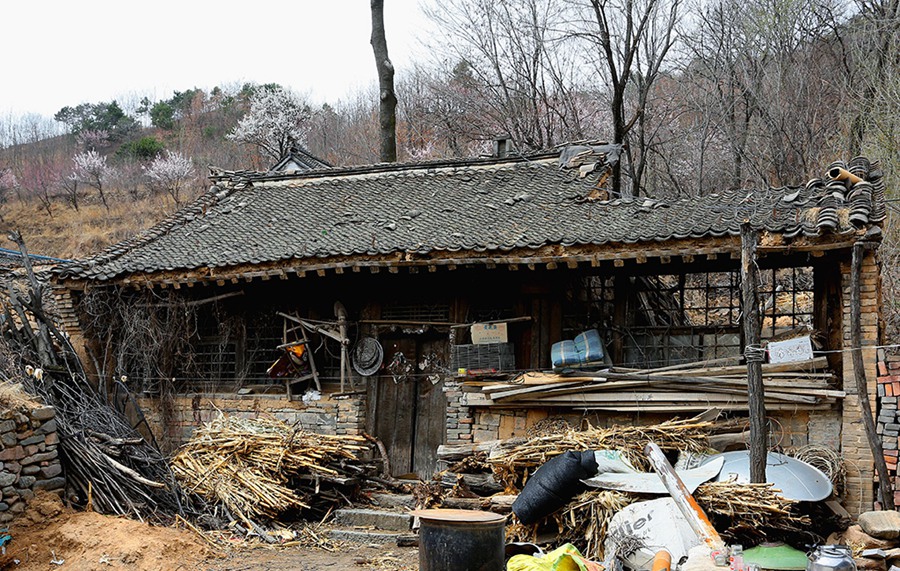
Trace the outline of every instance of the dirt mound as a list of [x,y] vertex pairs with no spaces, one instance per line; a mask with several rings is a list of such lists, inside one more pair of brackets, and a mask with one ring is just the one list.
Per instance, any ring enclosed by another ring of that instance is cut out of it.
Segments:
[[57,495],[42,492],[31,501],[27,510],[15,522],[11,529],[12,541],[7,547],[7,554],[0,558],[0,570],[45,570],[57,567],[59,561],[64,561],[60,569],[95,570],[138,569],[145,571],[168,571],[174,569],[195,569],[212,554],[205,545],[193,532],[169,528],[155,527],[129,519],[101,515],[93,512],[76,512],[63,506]]

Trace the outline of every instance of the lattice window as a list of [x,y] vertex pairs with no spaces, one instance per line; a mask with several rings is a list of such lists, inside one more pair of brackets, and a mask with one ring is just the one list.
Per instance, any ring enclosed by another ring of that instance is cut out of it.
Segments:
[[242,377],[248,382],[255,383],[269,383],[273,382],[266,372],[282,352],[276,348],[283,343],[283,319],[272,312],[267,312],[255,315],[247,321],[244,348]]
[[737,272],[716,272],[652,276],[632,278],[637,300],[637,324],[655,327],[668,326],[691,327],[730,327],[738,324],[740,312],[740,300],[739,277]]
[[240,322],[234,318],[226,318],[216,312],[198,315],[197,330],[191,342],[193,353],[193,361],[185,366],[177,377],[184,385],[184,389],[208,392],[232,391],[237,388],[241,367],[241,350],[243,334]]
[[567,291],[567,298],[563,310],[563,338],[570,339],[587,329],[596,328],[602,333],[611,330],[614,307],[614,279],[610,276],[592,276],[576,282]]
[[813,270],[809,267],[794,267],[790,268],[769,269],[760,271],[760,299],[762,319],[762,338],[771,338],[798,328],[811,328],[813,323],[814,301],[814,289]]
[[385,304],[382,308],[381,320],[436,322],[434,323],[449,322],[450,318],[450,306],[446,303],[433,303],[396,302]]

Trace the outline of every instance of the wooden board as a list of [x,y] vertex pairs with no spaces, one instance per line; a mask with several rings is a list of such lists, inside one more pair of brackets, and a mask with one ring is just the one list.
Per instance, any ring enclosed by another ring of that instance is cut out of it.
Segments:
[[[437,468],[437,448],[444,443],[447,403],[442,380],[435,383],[423,375],[415,380],[417,399],[415,410],[415,430],[413,442],[413,459],[412,470],[425,480],[431,478]],[[415,359],[418,364],[426,355],[437,355],[445,363],[449,362],[449,349],[447,339],[425,339],[417,338]],[[438,375],[442,379],[444,375]]]
[[[376,399],[374,406],[374,435],[383,442],[387,451],[393,476],[399,476],[413,471],[413,440],[415,436],[417,393],[417,385],[413,382],[397,382],[389,375],[380,375],[377,380]],[[408,359],[416,357],[415,340],[408,338],[387,338],[381,340],[385,351],[385,361],[389,362],[396,352],[402,352]]]
[[[762,369],[764,373],[805,372],[812,372],[828,368],[828,360],[824,357],[819,357],[809,361],[805,361],[775,364],[763,364]],[[695,376],[712,377],[721,375],[738,374],[746,375],[747,369],[746,365],[740,365],[736,366],[712,367],[698,369],[688,369],[664,372],[665,375],[678,376]],[[653,375],[658,372],[652,371],[646,374]]]
[[[595,403],[618,403],[655,402],[674,403],[678,402],[699,403],[745,403],[749,400],[747,394],[733,394],[711,393],[701,394],[695,393],[673,392],[660,391],[656,392],[643,392],[636,391],[628,392],[592,393],[573,395],[548,396],[541,398],[536,402],[545,403],[570,403],[574,404]],[[796,395],[798,404],[814,404],[818,402],[815,396],[801,399]]]

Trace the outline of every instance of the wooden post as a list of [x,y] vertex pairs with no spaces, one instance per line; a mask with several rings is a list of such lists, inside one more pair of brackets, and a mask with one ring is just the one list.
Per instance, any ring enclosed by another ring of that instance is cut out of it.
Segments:
[[758,294],[758,268],[756,263],[757,235],[748,221],[741,224],[741,277],[742,299],[742,322],[746,348],[750,348],[744,352],[747,363],[748,394],[749,400],[750,439],[749,446],[751,483],[762,483],[766,482],[766,467],[768,434],[762,373],[762,364],[765,357],[759,352],[761,329]]
[[345,308],[341,302],[337,301],[334,305],[334,310],[338,323],[341,348],[340,360],[340,392],[345,393],[345,383],[348,376],[349,367],[348,350],[349,340],[347,336],[347,313]]
[[881,494],[882,510],[894,510],[895,508],[890,476],[888,472],[882,444],[877,434],[869,397],[862,347],[861,310],[861,288],[860,284],[863,258],[866,245],[862,243],[855,243],[852,249],[850,313],[850,341],[852,358],[857,394],[868,442],[874,458],[874,462],[879,480],[879,490]]
[[663,484],[687,522],[700,540],[713,552],[722,551],[726,545],[710,521],[707,515],[695,500],[682,480],[675,471],[657,444],[651,441],[645,447],[644,452]]

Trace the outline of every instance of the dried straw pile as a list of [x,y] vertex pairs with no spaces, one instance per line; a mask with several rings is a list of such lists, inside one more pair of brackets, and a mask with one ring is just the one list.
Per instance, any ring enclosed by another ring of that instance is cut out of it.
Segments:
[[[363,437],[323,435],[305,432],[276,419],[247,419],[222,415],[197,431],[189,442],[179,450],[172,462],[172,470],[184,489],[215,503],[221,503],[236,517],[248,522],[258,518],[274,518],[286,510],[310,507],[310,499],[318,493],[320,481],[345,476],[340,464],[354,461],[357,453],[365,448]],[[295,487],[288,486],[294,480]]]
[[540,530],[556,524],[558,538],[554,540],[554,544],[571,543],[577,546],[582,553],[589,558],[599,560],[603,558],[603,546],[608,530],[608,524],[613,515],[631,503],[638,500],[636,496],[614,491],[601,491],[593,490],[581,494],[563,508],[540,523],[526,526],[518,522],[513,514],[511,524],[507,526],[507,539],[513,541],[537,542]]
[[[812,528],[810,518],[797,512],[798,502],[786,499],[770,484],[738,484],[734,482],[712,482],[700,486],[693,495],[702,508],[722,526],[718,529],[728,540],[754,538],[758,541],[772,534],[776,539],[786,532],[803,532]],[[524,526],[513,517],[512,523],[507,526],[507,538],[511,541],[525,541],[536,542],[539,536],[554,528],[558,538],[553,540],[555,544],[571,542],[587,557],[596,560],[604,559],[604,543],[608,530],[608,524],[613,515],[631,503],[647,499],[635,494],[593,490],[582,493],[556,513],[533,525]]]
[[695,499],[708,514],[725,518],[730,525],[728,529],[719,531],[724,535],[733,537],[746,534],[752,530],[756,536],[766,537],[766,529],[778,532],[806,532],[812,528],[812,522],[808,516],[799,514],[797,510],[798,502],[781,497],[781,491],[769,483],[756,484],[744,483],[739,484],[733,481],[711,482],[701,485],[694,494]]
[[696,417],[683,420],[673,420],[650,426],[615,426],[611,428],[596,428],[591,426],[582,431],[570,429],[564,432],[535,437],[510,449],[493,454],[490,460],[496,478],[505,484],[510,491],[520,490],[527,478],[529,473],[553,457],[569,450],[622,450],[635,468],[645,470],[649,468],[643,449],[648,442],[654,441],[664,450],[676,450],[692,452],[704,452],[708,450],[708,434],[717,426],[713,422]]

